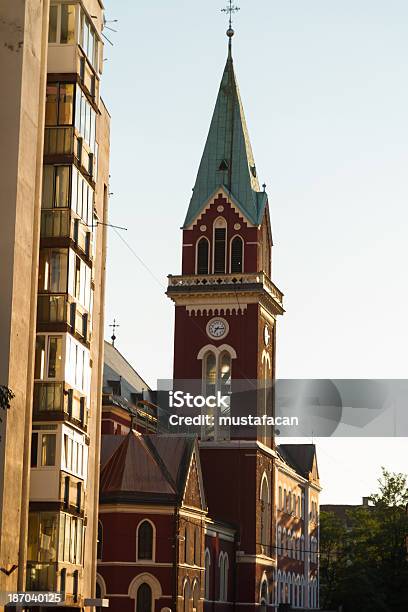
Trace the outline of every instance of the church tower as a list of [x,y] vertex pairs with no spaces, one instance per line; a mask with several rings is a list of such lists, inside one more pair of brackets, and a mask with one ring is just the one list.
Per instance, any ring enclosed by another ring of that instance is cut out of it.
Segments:
[[[248,413],[248,405],[242,405],[243,397],[250,398],[251,414],[273,414],[270,387],[274,378],[275,360],[276,317],[283,313],[283,293],[271,282],[271,260],[272,238],[268,199],[264,186],[261,190],[233,64],[230,36],[228,54],[208,135],[183,227],[182,275],[170,276],[167,294],[175,303],[174,380],[201,380],[204,393],[219,391],[224,395],[233,392],[234,398],[228,414],[242,415]],[[272,445],[271,428],[260,427],[254,434],[242,428],[234,434],[233,428],[217,427],[217,422],[214,427],[201,432],[202,439],[229,439],[235,437],[258,436],[265,444]]]
[[[273,396],[267,391],[275,377],[276,316],[283,314],[283,295],[271,280],[272,237],[268,198],[264,185],[260,187],[234,68],[231,46],[233,31],[230,27],[228,54],[207,139],[183,227],[182,275],[169,276],[167,295],[175,302],[174,381],[200,381],[204,396],[218,391],[232,398],[229,407],[220,411],[232,415],[273,415]],[[251,431],[238,427],[221,427],[216,425],[203,427],[200,433],[200,454],[209,515],[237,527],[237,550],[233,601],[239,602],[242,610],[251,610],[272,598],[277,568],[275,533],[275,454],[273,428],[259,427]]]

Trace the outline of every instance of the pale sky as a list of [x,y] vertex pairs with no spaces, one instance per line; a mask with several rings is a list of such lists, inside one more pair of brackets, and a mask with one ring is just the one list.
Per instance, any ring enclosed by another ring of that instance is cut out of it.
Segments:
[[[260,181],[267,183],[273,230],[273,281],[284,291],[286,314],[278,321],[277,376],[283,378],[403,378],[407,377],[408,303],[406,232],[408,228],[408,81],[405,74],[408,52],[408,3],[404,0],[242,0],[235,22],[234,61]],[[110,223],[129,228],[121,234],[151,271],[151,275],[111,229],[109,241],[106,316],[106,337],[112,335],[108,325],[115,316],[119,323],[117,347],[154,388],[156,379],[172,377],[173,305],[164,295],[167,274],[180,272],[182,224],[193,187],[226,58],[226,20],[221,11],[223,0],[159,0],[144,2],[105,0],[107,20],[119,19],[111,25],[118,33],[106,31],[114,46],[106,44],[102,94],[112,116]],[[392,470],[408,472],[406,439],[358,441],[332,438],[317,442],[324,503],[355,503],[375,489],[381,464]]]

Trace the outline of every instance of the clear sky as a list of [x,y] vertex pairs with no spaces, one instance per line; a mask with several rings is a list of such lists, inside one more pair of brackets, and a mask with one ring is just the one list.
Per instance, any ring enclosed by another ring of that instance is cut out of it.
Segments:
[[[406,73],[408,50],[408,3],[404,0],[240,0],[241,9],[235,19],[234,60],[260,181],[267,183],[273,228],[273,280],[285,293],[286,314],[279,320],[277,374],[280,378],[403,378],[407,377],[408,305],[407,258],[408,204],[408,81]],[[105,31],[115,46],[106,43],[102,95],[112,116],[110,223],[129,228],[121,233],[150,271],[133,256],[114,231],[109,229],[106,323],[106,337],[112,335],[108,325],[115,316],[119,321],[117,347],[153,387],[157,378],[169,378],[172,372],[173,306],[164,294],[167,274],[180,272],[181,226],[185,215],[208,130],[227,53],[226,18],[220,11],[223,0],[158,0],[148,2],[105,0],[106,16],[117,33]],[[381,465],[408,473],[407,440],[325,440],[317,443],[324,502],[355,503],[374,490]]]

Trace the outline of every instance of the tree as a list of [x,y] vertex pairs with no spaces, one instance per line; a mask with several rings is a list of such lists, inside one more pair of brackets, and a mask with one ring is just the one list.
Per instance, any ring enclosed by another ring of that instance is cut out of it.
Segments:
[[342,604],[344,612],[397,612],[408,608],[408,567],[406,543],[406,537],[408,533],[408,516],[406,510],[408,499],[407,477],[403,474],[390,473],[383,468],[379,484],[379,491],[368,498],[372,505],[357,507],[347,512],[343,520],[332,513],[321,513],[320,534],[320,550],[321,602],[323,607],[337,608]]
[[[0,385],[0,408],[4,410],[9,409],[11,400],[15,397],[13,392],[7,387],[3,385]],[[0,415],[0,423],[2,423],[2,419]],[[0,442],[1,440],[1,435],[0,437]]]

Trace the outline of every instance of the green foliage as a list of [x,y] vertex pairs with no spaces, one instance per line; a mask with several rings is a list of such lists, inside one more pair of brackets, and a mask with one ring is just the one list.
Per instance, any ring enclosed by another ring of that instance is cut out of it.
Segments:
[[2,385],[0,385],[0,408],[5,409],[6,409],[10,408],[10,404],[11,400],[15,397],[13,392],[7,387]]
[[321,604],[323,609],[337,609],[341,604],[344,612],[397,612],[408,609],[408,567],[406,541],[408,533],[408,516],[406,508],[408,497],[407,476],[388,472],[383,467],[382,476],[379,480],[379,491],[369,498],[371,505],[358,507],[347,512],[343,519],[332,513],[321,513],[320,530],[320,558]]

